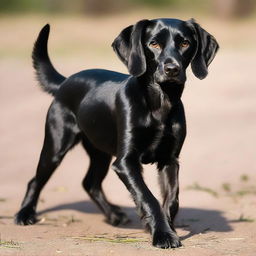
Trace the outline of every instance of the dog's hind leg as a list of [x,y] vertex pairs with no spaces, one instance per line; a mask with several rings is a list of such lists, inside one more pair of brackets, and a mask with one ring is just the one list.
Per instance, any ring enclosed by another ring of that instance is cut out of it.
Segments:
[[33,224],[37,221],[36,216],[36,208],[39,196],[42,189],[60,163],[67,151],[80,141],[80,131],[77,126],[76,122],[75,117],[72,112],[56,101],[54,101],[50,107],[47,116],[45,128],[45,138],[38,165],[35,177],[28,183],[27,191],[24,198],[20,211],[16,214],[15,219],[16,224],[24,225],[28,225]]
[[116,226],[120,224],[126,224],[129,220],[126,215],[118,206],[109,203],[102,189],[102,183],[108,171],[111,160],[111,155],[97,149],[89,142],[87,138],[83,137],[82,143],[84,147],[90,158],[90,162],[89,166],[88,171],[82,183],[84,188],[87,192],[93,201],[95,202],[105,215],[109,224]]

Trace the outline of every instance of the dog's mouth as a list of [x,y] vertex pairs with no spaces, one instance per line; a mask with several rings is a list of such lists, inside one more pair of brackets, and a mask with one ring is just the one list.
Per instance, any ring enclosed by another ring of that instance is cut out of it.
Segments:
[[168,85],[184,85],[184,84],[186,80],[185,76],[184,78],[176,77],[169,77],[167,78],[155,79],[156,83],[158,83],[160,86],[161,84]]
[[184,88],[184,83],[175,81],[163,81],[165,82],[158,83],[161,88],[164,89],[168,90],[172,88],[173,89]]
[[172,77],[174,78],[170,78],[164,81],[163,83],[168,84],[168,83],[172,84],[176,83],[175,84],[179,85],[183,85],[185,82],[185,80],[183,79],[177,78],[179,77]]
[[154,78],[155,82],[161,85],[161,84],[170,85],[184,85],[184,84],[186,80],[186,75],[183,73],[181,73],[177,76],[168,76],[160,72],[156,72],[154,76]]

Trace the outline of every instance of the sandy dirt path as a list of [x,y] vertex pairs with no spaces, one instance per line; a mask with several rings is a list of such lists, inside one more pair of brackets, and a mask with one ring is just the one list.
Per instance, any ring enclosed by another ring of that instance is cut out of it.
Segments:
[[[256,167],[255,152],[256,130],[256,89],[255,68],[256,50],[250,46],[240,49],[237,42],[236,48],[228,47],[228,38],[224,28],[220,32],[210,23],[209,27],[216,32],[224,46],[211,66],[209,78],[199,82],[189,71],[187,85],[183,96],[188,124],[188,135],[181,156],[180,184],[181,188],[180,202],[181,208],[176,222],[177,230],[183,244],[183,248],[172,250],[160,250],[152,247],[149,234],[145,233],[136,214],[133,202],[126,190],[111,169],[104,183],[105,192],[111,201],[124,207],[132,222],[125,227],[113,227],[106,223],[103,216],[82,189],[81,183],[88,165],[88,159],[82,148],[78,146],[68,154],[43,191],[38,207],[40,222],[35,226],[21,227],[13,224],[13,216],[19,208],[28,181],[34,174],[43,139],[44,122],[47,109],[51,101],[51,97],[42,92],[36,85],[29,57],[32,43],[38,30],[46,22],[37,18],[33,24],[25,19],[7,22],[8,18],[0,21],[3,29],[8,35],[1,39],[0,50],[0,117],[1,146],[0,163],[0,255],[86,255],[90,256],[105,255],[181,255],[192,256],[231,255],[256,256]],[[93,52],[89,49],[83,54],[77,50],[65,49],[65,35],[68,47],[72,40],[67,34],[74,32],[74,40],[79,48],[86,44],[87,36],[80,43],[78,35],[82,28],[72,30],[72,26],[68,26],[66,31],[61,30],[69,23],[65,20],[55,20],[56,28],[51,36],[52,55],[58,69],[64,74],[70,74],[83,68],[100,67],[123,71],[125,70],[111,51],[104,48],[104,40],[109,44],[114,36],[123,24],[115,24],[106,36],[93,35],[91,43],[103,40],[102,46],[96,45]],[[152,191],[160,198],[157,180],[157,173],[154,166],[145,166],[144,176]],[[25,43],[21,31],[22,21],[25,26],[24,33]],[[8,34],[11,28],[18,33]],[[80,20],[71,22],[81,24]],[[87,26],[94,21],[87,21]],[[57,28],[62,32],[58,35]],[[106,26],[112,23],[107,21]]]

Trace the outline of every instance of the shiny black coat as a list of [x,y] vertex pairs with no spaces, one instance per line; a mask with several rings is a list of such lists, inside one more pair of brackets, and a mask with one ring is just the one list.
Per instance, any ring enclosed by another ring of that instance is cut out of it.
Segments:
[[[39,195],[41,190],[68,150],[80,141],[90,157],[90,164],[88,172],[83,181],[83,186],[105,215],[108,221],[113,225],[124,224],[129,220],[119,207],[108,202],[102,189],[101,184],[107,172],[112,156],[116,157],[112,167],[130,192],[135,202],[139,214],[152,235],[153,245],[161,248],[176,247],[180,246],[180,242],[173,225],[174,219],[178,210],[178,195],[179,191],[178,178],[178,172],[179,168],[178,159],[186,134],[186,125],[184,111],[181,97],[186,79],[186,69],[190,63],[193,73],[200,79],[205,78],[208,71],[207,67],[213,59],[218,49],[218,45],[214,37],[199,26],[194,20],[184,21],[173,19],[159,19],[155,20],[142,20],[135,24],[124,29],[112,44],[114,50],[123,63],[127,66],[130,75],[123,74],[106,70],[95,69],[83,71],[66,78],[57,72],[50,62],[47,51],[47,43],[49,32],[49,25],[45,26],[40,33],[33,50],[33,63],[36,70],[38,79],[43,89],[54,96],[54,100],[48,112],[45,131],[45,139],[37,170],[36,176],[30,181],[21,209],[16,216],[16,224],[32,224],[36,222],[35,211]],[[142,175],[142,164],[155,163],[159,172],[161,188],[163,196],[163,206],[161,206],[145,184]]]

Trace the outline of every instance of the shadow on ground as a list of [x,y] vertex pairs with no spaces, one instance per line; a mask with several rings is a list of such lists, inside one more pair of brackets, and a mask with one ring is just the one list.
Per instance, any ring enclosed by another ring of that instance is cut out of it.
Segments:
[[[231,227],[228,220],[223,216],[223,212],[216,210],[211,210],[192,208],[181,208],[177,217],[176,222],[176,227],[190,232],[186,235],[181,237],[181,241],[199,233],[204,233],[212,231],[217,232],[227,232],[232,231]],[[80,201],[76,202],[58,205],[54,207],[45,209],[45,210],[39,212],[38,215],[41,215],[49,212],[63,210],[74,210],[85,213],[96,214],[102,214],[101,212],[93,202],[87,201]],[[141,229],[143,228],[139,219],[137,215],[134,207],[122,207],[131,220],[131,222],[124,226],[120,226],[120,228],[137,229]]]
[[229,232],[233,230],[229,223],[232,221],[225,219],[224,212],[216,210],[207,209],[191,208],[180,208],[178,216],[176,220],[176,227],[190,232],[185,235],[180,237],[182,241],[197,234],[209,232],[213,231],[214,232]]

